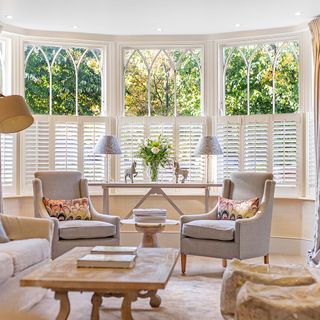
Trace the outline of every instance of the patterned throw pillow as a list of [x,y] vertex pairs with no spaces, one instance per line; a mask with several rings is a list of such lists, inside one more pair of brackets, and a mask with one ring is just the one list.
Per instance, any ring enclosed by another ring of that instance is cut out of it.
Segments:
[[88,198],[82,198],[70,200],[54,200],[43,197],[43,202],[50,217],[56,218],[61,221],[68,220],[91,220],[91,214],[90,214]]
[[259,198],[256,198],[248,200],[233,200],[224,198],[220,196],[218,198],[218,205],[217,220],[234,220],[253,217],[259,209]]

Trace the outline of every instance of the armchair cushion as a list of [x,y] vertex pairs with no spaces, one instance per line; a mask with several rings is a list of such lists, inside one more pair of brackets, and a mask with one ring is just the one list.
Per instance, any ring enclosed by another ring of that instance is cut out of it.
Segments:
[[259,198],[257,197],[253,199],[247,200],[237,200],[227,199],[220,196],[218,198],[218,203],[217,220],[234,220],[253,217],[257,212],[259,208]]
[[12,258],[14,267],[14,272],[15,274],[24,270],[46,259],[50,258],[50,244],[48,240],[44,239],[40,239],[34,238],[35,239],[16,240],[0,245],[0,254],[4,253],[8,255]]
[[77,220],[73,221],[71,220],[69,221],[59,221],[59,238],[64,240],[79,239],[87,239],[100,238],[111,237],[116,235],[116,226],[106,222],[98,221],[89,221]]
[[189,222],[183,225],[182,234],[188,237],[200,239],[206,239],[226,241],[230,241],[234,240],[235,221],[229,220],[194,220],[196,221]]
[[89,203],[88,198],[81,198],[69,200],[54,200],[44,197],[43,202],[50,217],[55,218],[62,221],[69,220],[90,220],[91,218],[89,207]]

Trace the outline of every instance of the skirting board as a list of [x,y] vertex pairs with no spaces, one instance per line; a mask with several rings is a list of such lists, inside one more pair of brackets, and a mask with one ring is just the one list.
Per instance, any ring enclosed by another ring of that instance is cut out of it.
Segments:
[[[270,253],[278,254],[291,255],[295,255],[306,256],[307,252],[312,248],[313,242],[312,240],[295,238],[275,237],[271,237],[270,244]],[[179,248],[179,233],[175,232],[165,232],[158,235],[161,247],[168,247]],[[140,233],[129,231],[121,232],[121,245],[139,245],[142,236]]]

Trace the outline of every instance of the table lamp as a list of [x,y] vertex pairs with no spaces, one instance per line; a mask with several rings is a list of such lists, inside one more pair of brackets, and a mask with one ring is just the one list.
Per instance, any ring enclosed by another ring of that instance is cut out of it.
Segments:
[[116,137],[111,135],[104,135],[99,138],[99,139],[95,147],[95,151],[93,151],[97,154],[102,154],[106,155],[106,181],[107,183],[109,179],[108,170],[108,156],[111,154],[122,154],[120,146]]
[[216,136],[203,136],[199,141],[196,147],[195,151],[195,155],[206,155],[206,182],[209,183],[209,159],[210,155],[219,155],[223,154],[221,147]]
[[[0,93],[0,133],[15,133],[23,130],[31,126],[34,121],[34,119],[23,97],[18,95],[5,96]],[[1,146],[0,148],[0,213],[4,212],[3,211],[3,199],[2,192],[1,169]]]

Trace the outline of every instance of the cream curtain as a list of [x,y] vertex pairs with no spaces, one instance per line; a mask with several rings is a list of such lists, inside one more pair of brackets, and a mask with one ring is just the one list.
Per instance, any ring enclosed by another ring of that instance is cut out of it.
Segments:
[[314,242],[314,246],[310,253],[310,258],[313,263],[317,265],[320,263],[320,18],[317,18],[309,23],[309,27],[312,35],[313,55],[314,59],[314,118],[315,150],[316,172],[316,201],[315,205],[316,211],[316,228]]

